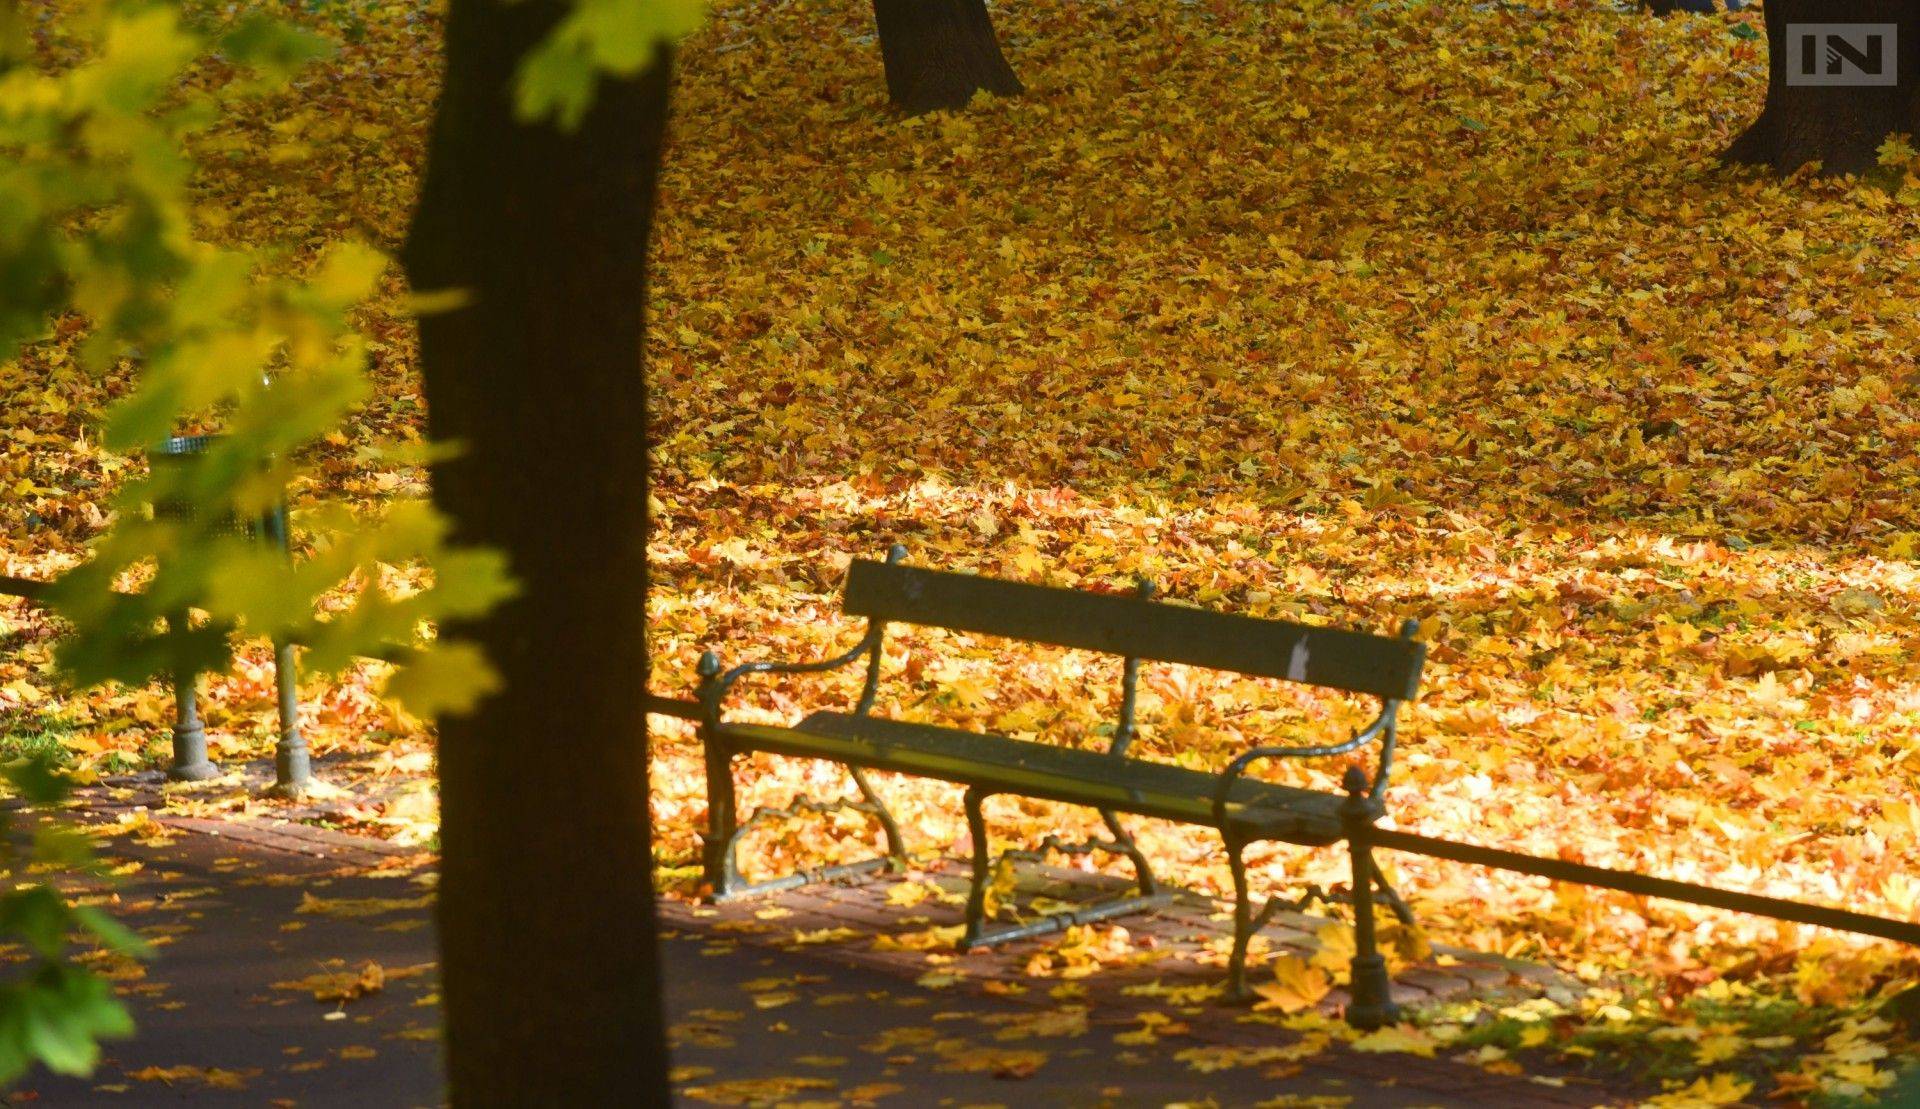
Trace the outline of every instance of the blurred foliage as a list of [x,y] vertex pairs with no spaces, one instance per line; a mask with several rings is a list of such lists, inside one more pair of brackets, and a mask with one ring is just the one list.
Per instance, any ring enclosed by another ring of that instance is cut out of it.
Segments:
[[[189,464],[159,467],[120,490],[111,529],[52,591],[54,605],[76,628],[60,659],[76,683],[139,682],[183,668],[216,669],[228,662],[230,628],[299,641],[309,670],[336,672],[358,654],[389,654],[414,642],[428,621],[483,613],[509,588],[499,556],[447,548],[445,522],[423,501],[400,503],[375,521],[323,510],[305,519],[307,556],[292,564],[232,522],[262,518],[297,470],[301,448],[337,426],[365,392],[363,343],[351,328],[348,310],[373,292],[388,260],[358,242],[336,243],[301,273],[289,273],[274,249],[213,245],[196,237],[186,142],[235,100],[269,93],[329,48],[322,38],[262,15],[246,15],[216,30],[191,29],[169,5],[101,0],[67,10],[60,29],[82,43],[75,64],[38,64],[17,4],[5,18],[6,68],[0,80],[0,249],[0,349],[15,350],[78,328],[88,332],[76,355],[89,370],[133,363],[140,384],[109,413],[103,436],[110,449],[135,452],[189,426],[219,432]],[[421,714],[468,707],[491,683],[484,661],[470,648],[453,645],[412,652],[388,691]],[[382,568],[420,560],[435,567],[434,585],[423,589],[382,589]],[[191,634],[156,634],[167,616],[191,610],[206,614]],[[191,512],[151,513],[154,503],[190,506]],[[329,619],[316,618],[316,603],[333,593]]]
[[[27,959],[10,965],[13,975],[0,980],[0,1085],[12,1082],[37,1061],[62,1074],[88,1074],[99,1057],[99,1039],[132,1034],[132,1020],[106,980],[68,959],[76,938],[126,957],[144,958],[150,953],[145,941],[98,908],[74,902],[47,881],[48,874],[102,876],[89,836],[51,820],[21,828],[20,809],[0,808],[0,875],[11,889],[0,897],[0,936],[26,949]],[[56,773],[51,759],[43,756],[0,766],[7,793],[30,804],[52,805],[66,797],[68,780]]]
[[[186,19],[174,6],[137,0],[87,0],[30,14],[15,0],[0,5],[0,350],[10,357],[83,334],[73,357],[91,372],[134,368],[139,383],[107,416],[102,436],[109,449],[134,454],[184,430],[214,434],[188,464],[160,466],[122,489],[89,560],[59,578],[49,598],[75,629],[61,652],[62,669],[76,684],[137,683],[184,669],[223,668],[234,629],[303,643],[307,669],[334,672],[361,654],[406,658],[387,690],[418,714],[467,708],[492,685],[486,663],[471,646],[417,647],[432,621],[484,612],[511,588],[499,555],[448,549],[445,521],[423,501],[402,502],[373,519],[322,510],[305,519],[304,557],[292,562],[235,521],[260,521],[298,471],[302,448],[337,426],[365,393],[363,343],[349,324],[349,309],[372,293],[388,261],[364,244],[337,242],[308,267],[289,266],[279,250],[215,245],[198,236],[187,142],[235,102],[268,94],[330,48],[322,38],[264,14]],[[20,1073],[35,1060],[69,1074],[91,1068],[98,1036],[130,1032],[130,1022],[102,980],[61,958],[68,934],[79,928],[125,950],[137,942],[97,910],[71,904],[51,886],[27,886],[0,899],[0,934],[23,942],[37,957],[32,975],[0,989],[0,1080]],[[31,855],[36,867],[84,868],[89,857],[76,833],[36,832]],[[57,800],[59,784],[38,760],[8,774],[27,801]],[[435,572],[427,587],[386,585],[386,568],[425,561]]]
[[701,0],[575,0],[572,11],[565,16],[547,39],[523,59],[516,88],[516,114],[528,121],[551,119],[567,130],[577,126],[591,102],[597,81],[603,75],[632,78],[650,66],[662,44],[673,42],[696,29],[702,21],[704,6]]

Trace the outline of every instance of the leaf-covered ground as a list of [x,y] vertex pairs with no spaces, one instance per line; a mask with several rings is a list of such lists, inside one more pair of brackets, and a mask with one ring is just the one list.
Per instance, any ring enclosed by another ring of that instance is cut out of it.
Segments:
[[[1920,214],[1901,182],[1768,181],[1718,167],[1715,156],[1758,109],[1766,60],[1756,14],[1657,21],[1596,4],[1004,3],[995,18],[1029,95],[911,121],[888,111],[866,4],[723,7],[684,51],[658,242],[650,373],[656,389],[656,684],[684,689],[701,647],[744,657],[818,658],[854,639],[834,600],[845,560],[904,541],[916,562],[1063,584],[1118,588],[1145,574],[1169,597],[1226,610],[1383,629],[1416,617],[1433,648],[1423,698],[1409,715],[1389,806],[1398,827],[1910,919],[1920,918],[1920,584],[1919,417]],[[1392,865],[1434,936],[1482,949],[1549,958],[1622,996],[1593,1026],[1678,1022],[1701,1065],[1776,1072],[1787,1091],[1870,1089],[1887,1078],[1883,1027],[1823,1047],[1841,1013],[1809,1022],[1786,1059],[1747,1057],[1774,1004],[1845,1006],[1920,978],[1915,958],[1893,946],[1414,859]],[[312,248],[348,234],[396,247],[416,181],[437,63],[438,17],[417,4],[342,2],[313,17],[342,37],[342,51],[266,114],[235,118],[205,145],[208,231]],[[126,461],[94,447],[98,412],[126,383],[83,377],[62,338],[0,369],[0,525],[9,572],[47,574],[77,557]],[[1071,743],[1102,743],[1119,684],[1114,661],[908,631],[892,638],[881,708]],[[1190,670],[1149,667],[1142,753],[1211,767],[1271,735],[1323,735],[1358,722],[1357,709]],[[16,733],[56,736],[87,763],[138,762],[159,753],[167,706],[158,690],[69,698],[49,677],[50,625],[13,605],[1,610],[0,709]],[[397,282],[364,321],[375,342],[378,401],[321,452],[303,499],[342,497],[371,509],[424,486],[374,444],[417,435],[421,412]],[[693,737],[663,723],[654,772],[662,859],[691,862],[705,805]],[[321,748],[425,742],[377,703],[366,679],[310,691]],[[256,753],[269,734],[270,678],[246,667],[211,690],[219,742]],[[918,847],[945,847],[962,834],[955,791],[925,782],[884,783]],[[1149,824],[1142,841],[1175,880],[1217,890],[1226,876],[1213,836]],[[831,835],[801,824],[757,844],[761,869],[869,850],[868,832],[850,822]],[[741,712],[778,720],[849,695],[849,679],[752,686]],[[844,785],[828,768],[763,759],[742,771],[754,801]],[[1275,847],[1256,856],[1269,885],[1341,878],[1341,856]],[[1086,827],[1084,814],[1002,798],[988,812],[1006,835]],[[1295,771],[1327,786],[1340,765]]]

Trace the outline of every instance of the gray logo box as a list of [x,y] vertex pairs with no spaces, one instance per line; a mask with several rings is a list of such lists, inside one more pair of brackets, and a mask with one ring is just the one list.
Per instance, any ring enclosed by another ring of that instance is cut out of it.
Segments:
[[1897,82],[1897,24],[1887,23],[1790,23],[1786,24],[1786,84],[1804,86],[1894,86]]

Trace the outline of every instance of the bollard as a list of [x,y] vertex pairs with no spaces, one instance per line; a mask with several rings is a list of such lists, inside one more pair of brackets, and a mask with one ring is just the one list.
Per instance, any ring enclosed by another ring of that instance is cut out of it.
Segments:
[[[217,776],[220,769],[208,758],[205,732],[197,707],[197,686],[198,674],[190,669],[175,673],[174,679],[176,718],[173,730],[173,760],[168,772],[168,778],[184,781],[201,781]],[[183,634],[188,627],[188,615],[183,612],[168,619],[169,630]]]
[[[275,640],[275,661],[279,727],[275,753],[275,793],[297,798],[305,793],[312,783],[309,752],[299,725],[297,690],[297,664],[292,643]],[[202,780],[218,775],[218,767],[208,758],[204,730],[197,707],[197,673],[187,672],[175,675],[176,720],[173,732],[173,760],[168,776],[176,780]],[[230,518],[220,524],[221,529],[255,537],[277,546],[284,557],[292,558],[286,505],[283,499],[254,522]],[[173,436],[150,452],[154,465],[181,465],[206,452],[215,436]],[[170,501],[152,505],[156,516],[192,518],[193,506]],[[188,616],[183,613],[169,621],[170,626],[185,632]]]

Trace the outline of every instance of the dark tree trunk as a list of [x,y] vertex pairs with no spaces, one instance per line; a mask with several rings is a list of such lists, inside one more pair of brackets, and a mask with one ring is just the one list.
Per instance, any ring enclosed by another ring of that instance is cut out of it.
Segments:
[[[1878,147],[1893,132],[1913,133],[1920,116],[1920,0],[1769,0],[1763,9],[1770,57],[1766,103],[1758,119],[1733,143],[1724,156],[1731,162],[1762,165],[1788,174],[1811,162],[1820,162],[1823,174],[1855,173],[1875,167]],[[1894,50],[1898,83],[1890,86],[1816,86],[1788,84],[1788,23],[1881,23],[1898,25]]]
[[462,540],[505,550],[522,592],[487,618],[444,631],[482,646],[504,682],[474,713],[441,723],[442,874],[438,903],[450,1092],[455,1105],[667,1105],[668,1092],[652,882],[644,712],[647,464],[646,392],[641,368],[647,246],[668,103],[668,54],[635,80],[601,80],[592,109],[574,133],[515,120],[510,89],[519,60],[572,5],[561,0],[452,0],[446,28],[446,77],[430,141],[426,178],[403,258],[414,290],[465,290],[467,305],[421,319],[421,358],[433,437],[464,452],[433,467],[434,494]]
[[890,98],[895,105],[913,115],[940,109],[964,108],[978,89],[1005,96],[1021,93],[1024,88],[1001,52],[984,0],[874,0],[874,11]]

